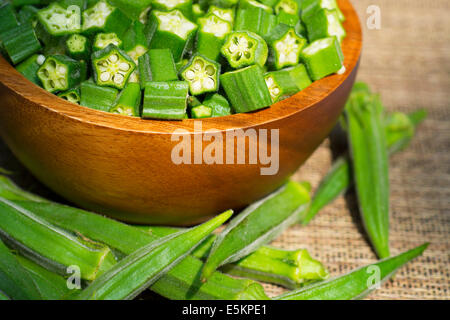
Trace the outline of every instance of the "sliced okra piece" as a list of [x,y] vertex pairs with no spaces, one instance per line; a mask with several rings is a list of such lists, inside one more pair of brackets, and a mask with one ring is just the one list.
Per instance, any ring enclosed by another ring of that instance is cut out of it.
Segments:
[[295,14],[291,14],[286,12],[283,10],[281,10],[277,15],[277,25],[282,23],[283,24],[284,24],[295,27],[300,21],[299,15]]
[[288,71],[284,70],[269,72],[265,74],[265,81],[270,93],[273,103],[284,99],[298,92],[299,89],[291,77]]
[[96,85],[92,80],[81,82],[80,88],[80,92],[81,96],[80,105],[93,109],[104,111],[109,111],[111,107],[116,100],[118,94],[118,90],[114,88],[108,87],[104,87]]
[[120,9],[109,4],[106,0],[102,0],[95,3],[94,5],[83,12],[83,17],[82,32],[91,35],[99,32],[108,33],[116,33],[120,38],[131,25],[131,19],[126,16]]
[[134,62],[127,54],[117,47],[111,44],[104,49],[93,53],[91,58],[94,72],[94,79],[97,85],[114,87],[120,90],[125,87],[131,75],[136,68],[136,64]]
[[271,14],[273,13],[273,10],[271,6],[268,6],[258,1],[254,0],[240,0],[239,3],[238,7],[240,10],[243,9],[253,9],[258,8],[262,9],[268,13]]
[[189,63],[189,59],[183,59],[175,63],[175,68],[176,66],[177,73],[185,66]]
[[297,0],[281,0],[275,5],[274,10],[275,8],[275,13],[278,14],[282,12],[283,11],[286,13],[294,15],[299,15],[301,9],[300,2]]
[[312,82],[310,78],[306,68],[304,64],[300,64],[298,65],[293,67],[287,68],[284,70],[288,71],[292,79],[295,83],[299,90],[300,91],[308,87]]
[[232,31],[232,27],[230,23],[218,17],[214,14],[211,13],[206,16],[198,19],[199,28],[197,34],[196,46],[197,52],[212,60],[217,61],[220,56],[220,51],[225,39],[226,35]]
[[38,10],[37,17],[39,22],[51,36],[61,36],[69,34],[79,33],[81,30],[81,9],[77,6],[70,6],[66,9],[61,6],[57,3],[52,3],[48,7]]
[[138,20],[140,21],[143,17],[147,15],[151,5],[152,0],[141,0],[137,1],[129,0],[108,0],[109,3],[117,7],[125,13],[130,19],[134,20]]
[[268,33],[276,26],[277,22],[276,16],[268,12],[261,8],[253,8],[249,9],[240,9],[237,11],[235,24],[234,26],[234,30],[239,31],[250,31],[255,33],[263,37]]
[[0,41],[11,62],[15,65],[23,61],[32,55],[36,53],[41,49],[41,45],[31,25],[32,24],[24,24],[13,28],[0,34]]
[[297,65],[299,62],[301,53],[303,48],[306,44],[307,40],[296,33],[294,27],[283,24],[280,24],[271,31],[265,38],[271,50],[270,64],[273,64],[274,68],[278,70],[285,67]]
[[230,66],[236,69],[256,64],[262,67],[265,65],[268,57],[268,47],[264,39],[255,33],[247,31],[236,31],[227,35],[224,44],[221,49],[221,53],[227,60]]
[[73,34],[65,42],[67,54],[71,57],[77,60],[83,60],[87,61],[90,57],[90,42],[88,38],[80,34]]
[[198,105],[200,106],[193,107],[190,112],[191,114],[191,118],[195,119],[206,118],[210,118],[212,115],[212,108],[209,107],[204,105]]
[[148,39],[151,39],[150,44],[150,49],[160,49],[169,48],[172,52],[175,61],[179,61],[192,43],[197,29],[197,25],[188,20],[179,10],[174,10],[170,12],[164,12],[156,10],[152,10],[150,14],[149,29],[147,33]]
[[37,12],[40,10],[36,7],[31,5],[24,5],[19,11],[17,15],[20,24],[31,23],[34,28],[37,22]]
[[94,39],[93,46],[93,51],[96,51],[101,50],[105,48],[109,45],[112,44],[118,48],[122,48],[122,40],[118,37],[116,33],[97,33]]
[[191,109],[197,106],[200,106],[202,104],[198,98],[194,96],[189,96],[187,102],[188,108]]
[[178,10],[186,17],[191,20],[193,19],[192,8],[192,0],[169,0],[171,1],[163,0],[153,0],[152,3],[152,9],[160,11],[169,12],[173,10]]
[[142,116],[143,118],[150,119],[181,120],[185,118],[186,114],[188,93],[189,89],[189,84],[184,81],[172,81],[168,82],[147,82],[145,86],[144,98]]
[[59,97],[73,103],[78,104],[79,104],[81,99],[80,94],[80,89],[77,87],[61,93],[57,95]]
[[270,94],[265,82],[262,68],[258,65],[253,65],[248,67],[225,73],[220,76],[221,85],[225,91],[235,113],[248,112],[264,108],[271,105],[272,101]]
[[37,77],[37,72],[40,67],[45,60],[45,56],[36,54],[29,57],[29,58],[18,65],[17,65],[16,69],[29,80],[34,83],[41,86],[41,82],[38,76]]
[[203,105],[211,108],[212,109],[212,113],[211,117],[215,117],[226,116],[231,114],[231,108],[227,99],[221,95],[217,93],[213,93],[215,94],[210,94],[206,96],[205,100],[203,101]]
[[171,50],[169,49],[151,49],[145,54],[139,58],[138,66],[139,70],[141,87],[144,88],[146,82],[153,81],[159,82],[164,81],[174,81],[178,80],[178,75]]
[[192,20],[196,22],[200,17],[204,16],[206,12],[204,11],[200,5],[201,4],[195,3],[194,3],[192,7]]
[[295,30],[297,34],[301,35],[302,37],[307,38],[307,31],[305,26],[301,20],[295,25]]
[[345,38],[346,32],[341,23],[338,17],[337,11],[335,10],[320,9],[316,11],[314,15],[310,16],[305,20],[308,36],[310,42],[327,37],[336,36],[340,43]]
[[301,3],[302,10],[301,12],[301,16],[302,20],[306,20],[309,17],[313,15],[319,10],[321,9],[336,10],[338,14],[338,17],[340,21],[344,21],[345,17],[339,7],[336,0],[303,0]]
[[0,198],[0,206],[2,214],[2,219],[0,219],[0,236],[7,244],[20,252],[28,258],[45,267],[55,272],[60,272],[65,275],[67,266],[77,265],[80,269],[82,279],[89,280],[93,280],[99,275],[112,267],[116,262],[115,257],[110,249],[106,246],[98,243],[86,241],[44,220],[22,206],[2,198]]
[[19,26],[13,5],[9,2],[5,2],[5,3],[0,4],[0,34],[16,27]]
[[219,86],[220,64],[214,61],[209,59],[202,55],[196,52],[191,58],[188,64],[180,70],[180,75],[189,85],[189,90],[192,95],[199,95],[210,92],[215,92],[218,90]]
[[134,21],[130,27],[126,32],[123,37],[123,48],[126,53],[137,63],[139,57],[146,53],[148,50],[148,42],[144,31],[145,25],[138,21]]
[[52,93],[56,92],[65,91],[74,87],[84,80],[85,74],[86,72],[84,64],[67,56],[61,55],[52,55],[47,57],[45,61],[38,70],[37,75],[42,83],[45,90],[46,90]]
[[213,5],[223,8],[230,8],[235,6],[238,4],[239,0],[199,0],[199,3],[203,6],[201,7],[206,7],[210,5],[210,4]]
[[235,13],[235,9],[233,8],[225,8],[219,7],[215,5],[211,5],[208,9],[207,13],[211,13],[215,15],[221,19],[229,22],[232,26],[234,25]]
[[122,90],[118,98],[116,103],[110,108],[109,112],[124,115],[138,117],[140,116],[141,92],[141,88],[139,83],[128,83],[124,90]]
[[343,69],[343,65],[344,57],[339,42],[335,36],[327,38],[320,39],[313,42],[303,49],[302,54],[302,60],[305,64],[309,74],[312,80],[315,81],[334,73],[338,72]]

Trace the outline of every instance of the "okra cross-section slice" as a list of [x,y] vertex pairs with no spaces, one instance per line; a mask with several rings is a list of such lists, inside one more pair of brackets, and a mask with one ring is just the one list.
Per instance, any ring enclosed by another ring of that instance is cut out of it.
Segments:
[[47,7],[38,11],[37,14],[38,21],[42,24],[48,33],[53,36],[60,36],[70,34],[79,33],[81,29],[81,9],[77,6],[74,5],[70,6],[66,9],[62,7],[57,3],[52,3]]
[[81,99],[80,96],[80,89],[77,87],[61,93],[57,95],[59,97],[73,103],[78,104],[79,104]]
[[221,19],[227,21],[233,26],[235,17],[235,12],[234,8],[223,8],[218,6],[212,5],[208,8],[208,9],[207,13],[211,13],[215,15]]
[[264,79],[262,68],[258,65],[253,65],[248,67],[225,73],[220,76],[220,81],[235,112],[239,113],[244,112],[248,112],[264,108],[272,104],[272,100]]
[[136,68],[136,65],[132,59],[124,52],[115,46],[111,44],[104,49],[93,53],[91,58],[94,72],[94,78],[96,83],[101,86],[108,86],[116,88],[120,90],[124,88],[130,76]]
[[186,117],[187,102],[189,87],[188,83],[184,81],[170,81],[168,82],[147,82],[145,87],[143,109],[142,114],[142,118],[172,120],[180,120]]
[[219,84],[220,64],[207,58],[200,54],[196,52],[192,57],[189,62],[185,67],[181,69],[180,74],[183,79],[189,83],[189,90],[192,95],[198,95],[203,94],[209,92],[214,92],[218,90]]
[[126,87],[120,94],[118,98],[116,103],[110,108],[109,112],[124,115],[138,117],[140,116],[141,91],[140,83],[129,83]]
[[138,21],[134,21],[130,27],[126,32],[123,37],[124,41],[123,42],[123,48],[126,53],[137,63],[139,57],[146,53],[148,50],[148,42],[144,30],[144,24]]
[[302,59],[305,64],[311,79],[315,81],[339,71],[343,68],[344,57],[339,42],[336,37],[330,37],[322,39],[313,42],[302,51]]
[[150,49],[160,49],[169,48],[172,52],[175,61],[179,61],[187,49],[192,43],[195,34],[197,30],[197,25],[188,20],[179,10],[174,10],[170,12],[162,12],[157,10],[153,10],[150,15],[150,19],[149,24],[150,28],[146,36],[151,39],[150,45]]
[[231,108],[227,99],[221,95],[217,93],[213,93],[215,94],[210,94],[206,96],[205,100],[203,101],[203,105],[211,108],[212,110],[212,115],[210,116],[215,117],[226,116],[231,114]]
[[116,33],[97,33],[94,39],[93,48],[94,52],[95,51],[101,50],[105,48],[109,45],[112,44],[119,48],[122,48],[122,40],[118,37]]
[[74,87],[84,80],[85,72],[83,64],[78,61],[63,55],[52,55],[47,57],[45,61],[38,71],[37,74],[44,88],[51,93],[67,90]]
[[280,0],[275,6],[275,10],[276,14],[278,14],[282,11],[287,12],[285,13],[296,15],[298,16],[300,10],[300,6],[298,1],[296,0]]
[[90,56],[90,43],[87,37],[84,36],[80,34],[72,34],[66,41],[66,46],[67,54],[71,57],[78,60],[88,60]]
[[346,32],[341,23],[339,19],[338,12],[334,10],[321,9],[316,11],[316,13],[305,20],[309,41],[313,42],[312,41],[332,36],[336,36],[340,43],[345,38]]
[[252,32],[246,31],[236,31],[227,35],[224,44],[221,49],[221,53],[227,60],[231,67],[236,68],[240,68],[251,65],[256,64],[260,65],[262,67],[266,62],[268,55],[268,47],[264,39]]
[[132,22],[120,9],[110,5],[107,1],[103,0],[97,2],[91,7],[83,12],[83,17],[82,32],[88,34],[94,34],[99,32],[110,33],[114,32],[120,37],[124,34]]
[[299,63],[301,51],[307,42],[306,39],[298,35],[295,31],[294,27],[283,24],[280,24],[271,31],[265,38],[271,50],[271,64],[273,64],[274,68],[278,70],[290,66],[296,65]]
[[211,13],[206,16],[198,19],[199,29],[197,33],[197,42],[196,40],[197,52],[210,59],[217,61],[220,55],[220,51],[224,41],[226,35],[232,31],[232,25],[227,21],[223,20],[215,15]]
[[280,71],[269,72],[265,74],[265,81],[269,90],[273,102],[276,102],[288,97],[298,92],[299,90],[292,78],[287,70],[278,70]]
[[183,15],[189,19],[193,18],[192,10],[193,2],[192,0],[153,0],[151,4],[153,9],[161,11],[168,12],[176,9],[180,11]]
[[204,118],[208,118],[212,116],[212,108],[204,105],[198,105],[200,106],[196,106],[191,109],[191,118],[197,119]]

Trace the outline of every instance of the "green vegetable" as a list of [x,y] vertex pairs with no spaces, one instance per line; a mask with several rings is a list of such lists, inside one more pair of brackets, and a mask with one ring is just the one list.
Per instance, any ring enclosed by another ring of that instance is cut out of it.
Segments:
[[90,51],[91,53],[90,44],[88,38],[80,34],[72,34],[66,41],[66,46],[67,54],[72,58],[78,60],[88,60],[90,57]]
[[108,271],[94,281],[75,298],[82,300],[108,300],[131,299],[150,286],[166,273],[185,257],[207,236],[218,227],[231,217],[233,211],[228,211],[199,226],[186,231],[167,236],[149,244],[137,250],[126,257]]
[[57,3],[54,2],[47,7],[39,10],[37,13],[38,20],[49,34],[52,36],[61,36],[69,34],[79,33],[81,30],[81,11],[79,7],[75,6],[71,6],[66,9],[62,7]]
[[102,0],[97,2],[91,7],[83,12],[83,17],[82,32],[86,34],[91,35],[99,32],[106,33],[114,33],[121,37],[129,27],[132,21],[120,9],[110,5],[107,1]]
[[4,50],[7,54],[9,58],[14,65],[19,63],[25,60],[32,55],[36,53],[41,49],[41,45],[33,29],[30,24],[24,24],[12,28],[0,33],[0,41],[2,44]]
[[338,11],[338,16],[341,21],[342,21],[346,20],[343,14],[339,8],[336,0],[303,0],[301,3],[302,10],[301,14],[302,20],[306,20],[311,16],[321,9],[336,10]]
[[98,51],[104,49],[111,44],[119,48],[122,48],[123,46],[122,40],[118,37],[116,33],[97,33],[94,39],[93,46],[93,51]]
[[8,178],[0,173],[0,198],[5,198],[9,200],[21,200],[28,201],[43,202],[48,201],[38,196],[28,192],[21,189]]
[[115,101],[118,94],[118,90],[114,88],[106,87],[102,87],[97,85],[92,81],[85,81],[81,83],[80,88],[81,96],[80,105],[94,109],[104,111],[109,111],[111,107]]
[[15,28],[19,26],[19,22],[17,20],[15,13],[15,11],[11,3],[7,2],[0,4],[0,34]]
[[215,92],[219,89],[219,84],[220,64],[214,61],[209,59],[202,55],[196,52],[189,61],[187,65],[183,67],[180,71],[180,75],[182,79],[189,83],[189,90],[192,95],[199,95],[210,92]]
[[298,16],[301,8],[300,9],[299,1],[293,0],[280,0],[275,6],[274,8],[276,13],[278,14],[282,12],[285,12],[289,14]]
[[192,0],[173,0],[169,1],[165,0],[153,0],[152,3],[152,8],[156,10],[167,12],[169,12],[176,9],[180,11],[184,16],[191,20],[192,20],[193,17],[192,12]]
[[231,115],[231,108],[226,98],[219,94],[216,93],[207,95],[202,104],[212,109],[212,117],[219,117],[224,116]]
[[266,43],[263,38],[252,32],[242,31],[236,32],[236,31],[227,35],[221,50],[222,55],[226,58],[230,66],[236,69],[256,64],[262,67],[265,65],[268,55],[268,48]]
[[128,84],[118,97],[117,102],[110,108],[109,112],[125,115],[137,117],[141,116],[140,115],[141,92],[140,83],[128,83]]
[[38,300],[42,298],[41,294],[36,284],[26,270],[20,265],[15,257],[0,239],[0,291],[3,295],[3,298],[19,300]]
[[31,5],[24,5],[19,11],[17,14],[17,17],[21,25],[22,24],[31,23],[34,27],[37,23],[37,13],[39,9]]
[[123,42],[123,46],[124,50],[127,54],[130,57],[137,63],[139,57],[146,53],[148,50],[148,42],[145,33],[145,25],[138,21],[134,21],[129,28],[125,33],[123,37],[124,41]]
[[296,84],[300,91],[308,87],[312,82],[309,76],[305,66],[304,64],[299,64],[299,65],[285,69],[287,71],[288,71],[291,77]]
[[150,15],[149,28],[147,32],[147,38],[151,39],[150,44],[150,49],[160,49],[169,48],[172,52],[175,61],[179,61],[183,56],[184,54],[192,44],[197,30],[197,25],[188,20],[179,10],[174,10],[170,12],[163,12],[156,10],[152,10]]
[[59,92],[68,90],[78,85],[85,77],[85,69],[82,63],[78,61],[63,55],[52,55],[47,57],[44,63],[40,67],[37,72],[37,75],[46,90],[50,92]]
[[204,105],[198,105],[200,106],[196,106],[191,109],[191,117],[195,119],[206,118],[208,118],[212,116],[212,108],[209,107]]
[[270,47],[271,55],[270,60],[276,70],[281,69],[285,67],[297,65],[300,60],[300,55],[304,46],[306,45],[307,41],[296,33],[294,27],[283,24],[279,24],[266,35],[265,39]]
[[265,81],[270,93],[273,103],[286,98],[296,93],[300,90],[297,86],[295,80],[291,77],[291,73],[287,69],[282,70],[265,73]]
[[152,0],[108,0],[108,2],[122,10],[130,19],[135,20],[142,20],[150,8]]
[[207,58],[217,61],[219,59],[222,45],[223,45],[226,35],[232,31],[232,25],[227,21],[223,20],[214,14],[212,12],[206,16],[198,19],[199,28],[197,33],[196,46],[197,52],[201,54]]
[[110,44],[104,49],[94,52],[91,57],[94,74],[94,79],[97,85],[102,86],[106,86],[116,88],[120,90],[125,87],[131,75],[137,66],[132,59],[122,50],[112,44]]
[[[201,282],[200,276],[203,264],[200,260],[188,255],[187,257],[178,264],[152,286],[151,290],[167,298],[178,300],[182,299],[197,300],[211,300],[268,299],[260,285],[250,280],[232,278],[216,271],[206,283]],[[49,203],[25,202],[21,201],[19,204],[39,216],[64,229],[80,233],[89,238],[103,243],[125,254],[130,254],[138,249],[160,238],[156,236],[139,230],[139,229],[102,216],[67,206]]]
[[348,135],[352,165],[360,211],[367,232],[377,254],[381,258],[389,257],[389,187],[388,158],[386,134],[383,124],[384,109],[381,104],[378,97],[357,93],[358,97],[350,100],[346,107],[345,115],[348,128]]
[[428,244],[427,243],[394,257],[386,259],[376,263],[361,268],[339,277],[334,278],[305,287],[295,291],[284,294],[275,298],[277,300],[342,300],[359,299],[364,297],[379,286],[384,281],[390,277],[402,266],[422,254],[428,246]]
[[337,10],[320,9],[313,15],[309,17],[304,21],[306,25],[308,36],[310,42],[323,38],[334,36],[336,36],[340,43],[346,36],[346,32],[341,23]]
[[108,247],[98,244],[84,241],[47,222],[19,205],[0,197],[0,210],[1,214],[0,225],[0,237],[10,245],[21,252],[34,261],[49,268],[62,273],[66,272],[66,267],[73,265],[77,265],[80,269],[82,278],[88,280],[92,280],[115,264],[115,260],[114,256]]
[[234,26],[234,30],[239,31],[249,31],[257,34],[263,37],[271,31],[276,25],[277,20],[276,16],[272,14],[261,8],[254,8],[250,9],[240,9],[237,11],[235,24]]
[[168,82],[147,82],[145,85],[144,100],[142,116],[144,118],[175,120],[184,118],[186,114],[189,86],[188,82],[182,81],[172,81]]
[[235,112],[248,112],[260,109],[271,105],[272,103],[271,97],[268,89],[265,83],[263,72],[259,65],[255,65],[225,73],[220,76],[221,85],[225,91],[230,102]]
[[281,10],[277,15],[277,25],[281,24],[285,24],[293,27],[298,26],[296,25],[300,23],[300,19],[298,15],[296,14],[292,14],[288,13],[283,10]]
[[221,19],[229,22],[233,28],[235,16],[235,12],[234,8],[224,8],[214,5],[209,5],[207,13],[211,13],[215,15]]
[[203,269],[202,277],[207,280],[213,272],[220,266],[236,261],[244,257],[253,252],[262,245],[267,243],[272,240],[287,227],[298,221],[301,212],[308,206],[310,199],[309,192],[306,187],[295,182],[290,181],[284,186],[267,197],[251,205],[231,221],[224,231],[220,233],[213,246]]
[[37,72],[41,65],[38,63],[42,61],[42,59],[45,60],[45,57],[41,55],[36,54],[29,57],[29,58],[18,65],[17,65],[16,69],[29,80],[34,83],[38,85],[42,84],[41,83],[41,82],[38,76],[37,77]]
[[336,37],[331,37],[314,41],[302,50],[302,59],[305,64],[311,79],[315,81],[339,71],[343,68],[343,63],[344,57],[339,43]]
[[76,88],[68,90],[59,94],[58,93],[58,97],[62,98],[68,101],[76,104],[80,104],[81,99],[79,86],[78,88],[77,86]]
[[170,49],[151,49],[145,54],[139,58],[139,70],[141,87],[144,88],[146,82],[153,81],[157,82],[166,81],[174,81],[178,80],[177,72],[172,53]]
[[273,13],[273,9],[271,7],[261,3],[255,0],[240,0],[238,6],[239,10],[246,9],[261,9],[270,14]]

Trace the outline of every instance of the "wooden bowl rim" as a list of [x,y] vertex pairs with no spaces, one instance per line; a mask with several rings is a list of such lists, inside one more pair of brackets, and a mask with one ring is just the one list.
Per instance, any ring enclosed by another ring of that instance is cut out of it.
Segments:
[[[289,98],[274,104],[270,107],[250,113],[243,113],[222,117],[201,119],[202,131],[216,132],[253,127],[262,125],[285,118],[309,108],[313,106],[334,92],[346,79],[353,71],[358,64],[362,47],[362,34],[360,22],[356,12],[349,0],[338,0],[340,8],[346,17],[344,24],[347,34],[342,44],[345,59],[344,64],[346,70],[342,75],[335,74],[314,82],[307,88]],[[199,131],[194,126],[195,119],[186,119],[179,121],[147,120],[99,111],[71,103],[50,93],[29,81],[2,57],[0,55],[0,83],[13,91],[16,95],[24,98],[37,105],[45,108],[50,112],[55,112],[62,116],[92,125],[131,132],[166,134],[171,134],[178,129],[185,130],[190,133]]]

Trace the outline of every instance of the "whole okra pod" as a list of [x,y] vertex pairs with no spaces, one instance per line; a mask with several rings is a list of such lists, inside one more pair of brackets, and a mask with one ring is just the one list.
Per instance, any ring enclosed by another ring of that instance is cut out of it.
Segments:
[[[397,256],[385,259],[374,264],[366,266],[351,272],[345,275],[330,279],[326,281],[317,283],[279,296],[274,299],[279,300],[343,300],[360,299],[364,297],[379,286],[401,267],[405,264],[422,254],[428,246],[427,243],[403,253]],[[378,278],[374,277],[375,272],[380,276]]]

